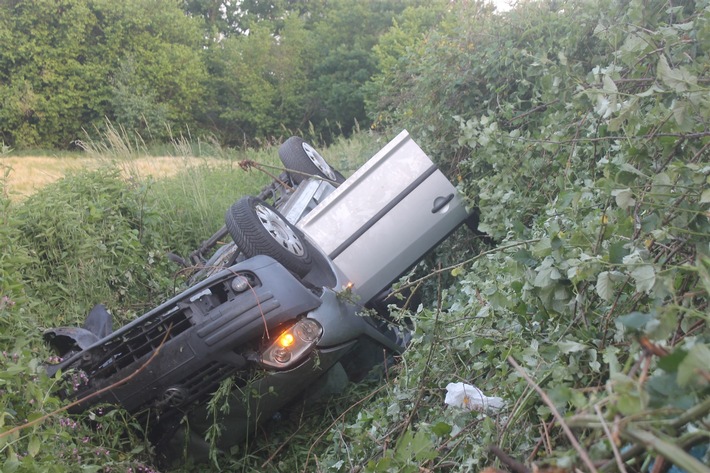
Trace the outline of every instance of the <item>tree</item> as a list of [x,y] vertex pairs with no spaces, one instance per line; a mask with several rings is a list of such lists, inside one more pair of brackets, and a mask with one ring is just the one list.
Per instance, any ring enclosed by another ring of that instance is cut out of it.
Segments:
[[[102,125],[105,117],[126,119],[131,126],[138,121],[136,113],[145,114],[151,107],[155,113],[148,113],[165,119],[168,124],[178,126],[191,123],[192,111],[200,102],[204,72],[200,57],[202,38],[198,24],[183,14],[176,1],[170,0],[113,2],[108,0],[29,0],[21,2],[3,2],[0,17],[2,47],[0,51],[0,135],[5,142],[17,147],[38,146],[66,147],[83,134],[82,130]],[[142,110],[132,106],[145,98]]]
[[92,113],[106,97],[100,93],[106,87],[101,83],[105,78],[96,67],[96,56],[89,54],[90,46],[87,42],[96,24],[96,18],[84,2],[64,0],[59,2],[40,1],[8,2],[2,7],[3,44],[0,50],[0,95],[3,105],[0,115],[0,130],[4,140],[14,146],[47,145],[65,145],[77,136],[74,132],[80,130],[82,125],[93,120]]
[[307,18],[319,18],[323,10],[327,8],[327,0],[245,0],[235,1],[213,0],[183,0],[183,7],[186,13],[191,16],[202,18],[209,38],[220,38],[235,35],[247,35],[251,29],[260,23],[269,24],[274,34],[279,34],[287,17],[293,16]]
[[397,84],[398,71],[403,71],[407,69],[412,58],[421,52],[417,50],[429,35],[441,22],[445,21],[451,7],[450,1],[444,0],[437,0],[425,5],[413,5],[408,7],[393,19],[393,24],[387,31],[380,36],[378,42],[372,49],[377,66],[377,72],[371,77],[371,81],[365,85],[364,90],[367,111],[375,126],[384,126],[389,120],[390,115],[396,108],[397,101],[404,99],[406,92],[400,88],[401,84]]
[[[257,0],[247,0],[240,3],[241,12],[238,20],[224,38],[210,44],[208,58],[212,98],[210,102],[211,111],[204,117],[205,125],[222,132],[228,141],[259,140],[289,132],[303,134],[306,129],[312,129],[318,138],[326,141],[343,132],[350,133],[357,123],[366,122],[365,88],[378,68],[372,50],[381,35],[389,29],[395,16],[408,6],[430,5],[423,1],[408,2],[372,0],[358,2],[310,0],[264,2]],[[234,35],[237,28],[242,34]]]
[[182,0],[182,7],[188,16],[198,19],[203,23],[203,27],[205,31],[205,38],[210,40],[229,35],[235,31],[234,24],[234,20],[239,17],[239,13],[241,10],[240,2],[225,2],[221,0]]
[[305,105],[302,98],[304,91],[308,88],[303,51],[308,38],[303,21],[295,16],[284,20],[281,34],[277,37],[272,34],[271,23],[261,21],[248,35],[227,37],[208,51],[207,59],[210,75],[208,90],[210,90],[209,111],[202,118],[224,142],[232,145],[263,140],[284,134],[284,130],[295,128],[301,123]]
[[[327,139],[330,133],[351,132],[356,123],[361,123],[367,120],[364,98],[364,88],[377,69],[372,50],[381,35],[387,31],[392,23],[392,19],[402,11],[407,5],[402,2],[370,0],[354,3],[346,0],[336,0],[328,3],[328,9],[323,11],[321,16],[313,19],[312,32],[317,41],[313,43],[310,55],[314,64],[311,74],[312,84],[309,96],[310,102],[307,118],[319,125]],[[419,2],[410,2],[413,6]],[[339,129],[332,129],[333,124]]]
[[206,74],[203,58],[201,30],[197,22],[185,16],[175,1],[167,0],[146,3],[139,0],[114,4],[106,25],[112,29],[111,50],[120,51],[109,72],[111,98],[109,114],[119,122],[137,131],[151,132],[154,138],[163,138],[167,133],[166,125],[177,129],[189,126],[195,127],[195,114],[203,105]]

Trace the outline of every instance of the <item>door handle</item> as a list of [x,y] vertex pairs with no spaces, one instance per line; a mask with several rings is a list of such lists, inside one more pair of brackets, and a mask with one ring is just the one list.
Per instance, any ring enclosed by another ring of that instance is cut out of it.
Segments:
[[440,196],[434,199],[433,206],[431,212],[433,213],[437,213],[443,209],[454,197],[453,193],[446,196]]

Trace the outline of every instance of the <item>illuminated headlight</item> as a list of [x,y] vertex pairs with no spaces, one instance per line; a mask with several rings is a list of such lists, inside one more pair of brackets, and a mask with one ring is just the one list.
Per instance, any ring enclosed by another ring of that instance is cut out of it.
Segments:
[[285,331],[269,346],[263,351],[262,358],[262,364],[271,367],[281,369],[286,368],[302,360],[304,356],[308,354],[316,344],[322,333],[322,328],[319,323],[312,319],[303,318]]

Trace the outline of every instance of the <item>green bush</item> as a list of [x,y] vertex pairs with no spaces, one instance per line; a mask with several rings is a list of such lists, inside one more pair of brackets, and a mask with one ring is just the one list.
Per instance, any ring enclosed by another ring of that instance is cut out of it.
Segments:
[[[65,403],[53,395],[57,381],[46,376],[45,364],[52,361],[52,355],[41,340],[42,329],[51,326],[81,323],[88,307],[106,295],[103,278],[122,273],[107,271],[107,264],[123,265],[119,270],[128,270],[130,263],[138,267],[138,255],[128,255],[129,250],[136,252],[135,234],[125,220],[136,221],[135,211],[126,195],[126,185],[110,173],[96,173],[71,178],[39,194],[20,206],[14,205],[0,191],[0,245],[3,249],[0,259],[0,385],[1,471],[8,472],[123,471],[129,468],[147,467],[139,458],[145,449],[134,425],[117,410],[99,418],[96,411],[80,416],[69,416],[61,409]],[[99,208],[106,213],[99,217]],[[115,209],[109,202],[118,203]],[[26,424],[25,429],[14,429]]]
[[[410,315],[416,324],[413,345],[404,355],[403,367],[385,393],[329,432],[318,461],[338,472],[362,464],[365,471],[475,471],[498,460],[489,445],[526,463],[590,470],[589,460],[606,471],[618,468],[615,455],[623,456],[627,469],[641,470],[657,453],[679,466],[707,471],[685,452],[694,443],[708,443],[706,434],[679,434],[701,428],[709,410],[707,300],[709,288],[710,238],[708,179],[708,35],[710,8],[707,2],[630,2],[522,2],[510,14],[496,15],[476,4],[457,5],[439,27],[407,50],[410,57],[397,63],[383,80],[391,94],[381,99],[391,107],[381,117],[404,126],[454,176],[459,175],[462,191],[481,214],[481,229],[498,241],[498,247],[445,270],[458,281],[438,288],[438,302]],[[498,415],[444,408],[444,386],[452,381],[466,381],[508,401],[508,408]],[[569,423],[578,447],[560,427]],[[565,417],[555,419],[553,407]]]
[[146,183],[127,183],[120,179],[118,170],[103,169],[95,172],[87,172],[71,175],[40,191],[21,204],[16,211],[23,242],[29,249],[33,261],[25,266],[27,292],[29,297],[43,305],[42,313],[53,313],[52,324],[79,325],[93,305],[101,301],[122,316],[132,316],[155,300],[165,296],[166,288],[171,286],[171,269],[165,256],[166,250],[160,232],[160,222]]

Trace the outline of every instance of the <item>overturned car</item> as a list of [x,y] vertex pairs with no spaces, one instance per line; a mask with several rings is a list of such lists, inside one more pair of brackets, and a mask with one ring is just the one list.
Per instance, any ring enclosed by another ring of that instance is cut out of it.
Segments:
[[[245,196],[227,210],[224,228],[208,241],[216,242],[228,233],[233,241],[215,250],[189,288],[121,328],[112,331],[108,312],[101,306],[94,307],[83,328],[58,328],[47,331],[44,338],[61,354],[62,362],[48,367],[48,373],[79,381],[67,383],[62,395],[77,402],[71,410],[81,412],[100,404],[120,405],[146,426],[152,441],[162,449],[179,448],[184,438],[197,450],[209,424],[204,412],[206,402],[224,380],[231,379],[233,402],[223,421],[229,428],[224,448],[245,438],[254,428],[320,379],[349,354],[377,345],[394,354],[404,351],[407,335],[381,318],[370,317],[364,308],[380,306],[392,283],[469,217],[454,187],[404,130],[346,180],[310,145],[298,137],[289,138],[278,151],[286,171],[259,196]],[[185,415],[190,418],[188,435],[174,435]]]

